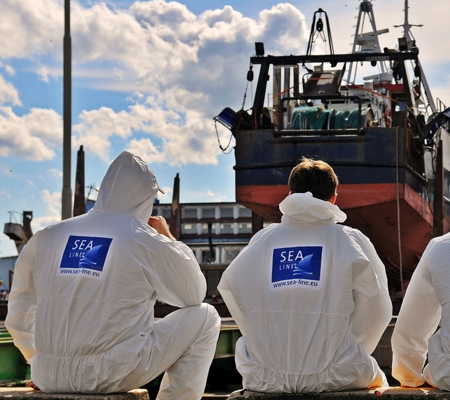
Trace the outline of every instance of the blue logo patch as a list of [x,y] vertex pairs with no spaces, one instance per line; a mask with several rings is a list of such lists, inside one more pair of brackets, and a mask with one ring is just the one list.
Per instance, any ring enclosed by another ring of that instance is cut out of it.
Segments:
[[317,287],[320,280],[321,274],[322,250],[322,246],[301,246],[297,247],[293,247],[274,249],[273,254],[272,267],[271,288],[278,288],[295,285],[313,286]]
[[103,269],[112,239],[113,238],[79,236],[70,236],[64,251],[60,266],[60,274],[79,274],[79,273],[95,277],[99,277],[100,273]]

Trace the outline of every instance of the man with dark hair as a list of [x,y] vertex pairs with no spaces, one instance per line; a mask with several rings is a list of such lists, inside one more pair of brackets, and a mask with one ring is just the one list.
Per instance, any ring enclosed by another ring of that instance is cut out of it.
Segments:
[[289,177],[288,183],[291,193],[305,193],[309,191],[316,198],[326,201],[330,201],[334,204],[335,200],[331,201],[332,198],[337,195],[336,191],[338,184],[338,178],[332,168],[326,163],[322,161],[309,159],[304,157],[301,163],[294,167]]
[[237,341],[235,355],[237,368],[243,377],[243,388],[261,392],[316,392],[386,386],[386,378],[374,359],[370,356],[391,319],[392,309],[388,291],[385,269],[369,239],[358,230],[335,223],[344,221],[346,216],[336,205],[338,179],[332,168],[325,162],[305,158],[292,171],[289,178],[290,193],[280,204],[282,219],[280,224],[273,224],[257,233],[224,273],[218,288],[243,336]]

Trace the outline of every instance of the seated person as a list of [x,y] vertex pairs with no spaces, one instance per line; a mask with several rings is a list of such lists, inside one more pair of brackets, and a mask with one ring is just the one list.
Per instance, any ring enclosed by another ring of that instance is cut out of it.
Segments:
[[[157,399],[200,399],[203,395],[209,368],[213,358],[220,329],[220,318],[212,305],[202,304],[206,291],[206,282],[194,255],[186,245],[173,238],[163,217],[151,217],[154,199],[160,189],[154,175],[143,160],[128,152],[123,152],[114,160],[103,179],[95,206],[86,214],[60,222],[35,234],[21,251],[16,264],[7,317],[5,324],[17,346],[31,365],[31,387],[47,392],[98,394],[124,392],[143,386],[165,372]],[[180,308],[164,318],[154,321],[154,307],[156,299]]]
[[[426,248],[417,267],[412,276],[407,289],[395,326],[392,338],[393,359],[392,376],[400,382],[402,386],[415,387],[428,384],[443,390],[450,390],[450,282],[448,260],[450,252],[450,233],[446,235],[432,239]],[[439,322],[441,323],[440,329],[436,332]],[[428,356],[428,365],[424,366]]]
[[326,162],[304,159],[292,171],[289,178],[290,193],[279,206],[283,215],[280,223],[273,224],[254,235],[249,244],[224,272],[218,288],[243,336],[237,340],[235,355],[237,369],[243,377],[243,388],[260,392],[287,393],[332,391],[387,386],[386,377],[374,359],[370,356],[391,319],[392,307],[388,291],[385,269],[369,239],[359,231],[336,223],[345,221],[346,215],[335,205],[338,180],[332,168]]

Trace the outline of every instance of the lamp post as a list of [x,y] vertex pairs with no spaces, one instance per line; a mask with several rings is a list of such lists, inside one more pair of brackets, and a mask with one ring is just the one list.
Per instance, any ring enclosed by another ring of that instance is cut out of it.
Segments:
[[70,182],[71,180],[71,47],[70,24],[70,0],[65,0],[64,4],[65,18],[65,28],[63,42],[63,178],[62,201],[62,220],[72,217],[72,191]]

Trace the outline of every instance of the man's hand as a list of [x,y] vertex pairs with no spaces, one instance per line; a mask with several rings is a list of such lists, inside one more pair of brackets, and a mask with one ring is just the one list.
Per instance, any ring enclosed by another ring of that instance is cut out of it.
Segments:
[[148,225],[155,229],[158,233],[167,237],[171,239],[172,240],[176,241],[176,240],[170,232],[168,225],[164,217],[160,216],[151,216],[148,221]]

